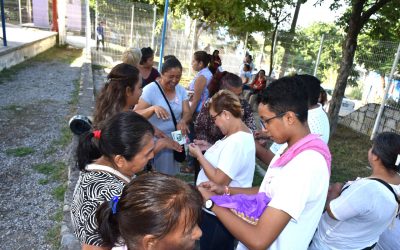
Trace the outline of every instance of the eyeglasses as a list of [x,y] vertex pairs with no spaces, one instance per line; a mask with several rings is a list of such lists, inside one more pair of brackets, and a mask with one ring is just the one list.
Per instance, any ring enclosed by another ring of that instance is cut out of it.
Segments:
[[260,118],[260,121],[262,125],[262,128],[265,129],[265,124],[268,124],[269,126],[269,122],[274,119],[277,118],[279,118],[285,115],[288,112],[284,112],[284,113],[279,114],[270,118],[264,120]]
[[224,110],[222,110],[219,112],[214,116],[213,116],[210,114],[211,119],[214,123],[216,119]]

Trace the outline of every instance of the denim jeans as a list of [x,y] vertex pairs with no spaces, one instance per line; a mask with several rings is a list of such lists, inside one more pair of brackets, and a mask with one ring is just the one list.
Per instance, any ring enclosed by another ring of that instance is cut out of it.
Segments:
[[200,239],[200,250],[234,250],[234,237],[215,216],[202,211],[202,219],[200,227],[203,233]]

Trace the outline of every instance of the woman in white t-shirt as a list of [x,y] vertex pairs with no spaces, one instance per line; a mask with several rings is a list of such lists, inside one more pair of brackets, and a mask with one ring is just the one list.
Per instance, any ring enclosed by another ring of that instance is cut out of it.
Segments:
[[[329,184],[330,166],[331,157],[327,145],[317,136],[311,134],[307,123],[307,96],[302,81],[292,77],[283,77],[271,83],[263,93],[262,100],[258,108],[259,115],[264,125],[263,131],[274,141],[278,143],[287,143],[287,148],[283,148],[272,160],[260,187],[246,188],[232,187],[226,188],[211,182],[200,183],[199,187],[204,199],[208,199],[205,204],[206,209],[212,211],[223,224],[240,242],[237,249],[307,249],[316,229],[324,207]],[[252,195],[264,193],[271,200],[259,218],[256,225],[251,224],[240,218],[229,209],[215,204],[213,194],[222,194],[226,193],[235,194],[243,194]]]
[[365,178],[360,178],[345,185],[336,184],[330,190],[327,200],[326,210],[321,219],[309,249],[316,249],[320,250],[331,249],[346,249],[350,250],[363,249],[371,249],[377,242],[380,236],[396,218],[395,218],[398,213],[399,206],[397,197],[400,193],[400,178],[399,174],[400,168],[400,135],[390,132],[385,132],[378,135],[374,141],[372,148],[368,151],[368,158],[372,171],[372,175]]
[[[189,147],[190,152],[199,162],[202,167],[197,179],[197,184],[210,180],[220,185],[232,187],[251,187],[253,179],[255,166],[255,144],[251,130],[247,127],[241,119],[242,111],[239,98],[233,93],[227,90],[221,90],[214,95],[208,103],[210,116],[214,120],[215,124],[225,136],[225,137],[217,141],[212,147],[208,142],[201,140],[195,140]],[[212,212],[204,211],[201,226],[203,233],[200,243],[201,249],[234,249],[234,238],[229,232],[218,220]],[[204,155],[201,152],[207,149]]]

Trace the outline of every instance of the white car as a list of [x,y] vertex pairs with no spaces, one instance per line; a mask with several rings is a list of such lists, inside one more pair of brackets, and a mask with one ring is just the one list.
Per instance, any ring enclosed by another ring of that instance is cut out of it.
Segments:
[[[339,116],[345,116],[354,111],[355,106],[355,102],[345,96],[343,98],[339,112]],[[328,104],[327,105],[326,104],[324,108],[327,112],[329,109],[329,107],[332,96],[333,90],[324,88],[327,93]]]

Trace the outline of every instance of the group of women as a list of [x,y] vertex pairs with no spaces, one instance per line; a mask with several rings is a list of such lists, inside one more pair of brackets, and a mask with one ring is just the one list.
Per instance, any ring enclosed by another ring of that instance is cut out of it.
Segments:
[[[203,51],[195,52],[192,68],[198,72],[189,88],[194,92],[191,98],[179,83],[183,68],[178,59],[172,55],[165,61],[160,74],[154,74],[148,66],[154,59],[154,52],[148,56],[149,48],[124,53],[124,63],[115,66],[108,76],[106,84],[97,98],[94,116],[94,128],[81,136],[77,152],[77,164],[81,172],[75,189],[71,212],[75,232],[84,249],[193,249],[195,241],[200,239],[200,249],[234,249],[234,238],[240,241],[237,249],[307,249],[310,244],[310,249],[366,249],[378,241],[378,237],[392,221],[397,212],[398,204],[389,189],[373,178],[382,180],[390,186],[395,194],[400,194],[400,178],[398,174],[400,166],[400,136],[393,133],[379,134],[368,154],[373,173],[370,177],[356,181],[346,188],[336,185],[328,190],[330,170],[330,154],[327,145],[321,140],[310,134],[307,122],[307,95],[297,78],[283,78],[273,82],[264,93],[258,111],[264,126],[263,133],[277,143],[287,143],[287,147],[274,157],[260,187],[252,187],[256,152],[253,134],[256,128],[252,112],[247,102],[239,98],[242,88],[242,82],[239,76],[225,72],[219,76],[216,92],[209,96],[208,87],[214,79],[208,67],[211,58]],[[192,133],[193,142],[189,145],[190,153],[201,167],[196,183],[198,189],[170,176],[178,173],[173,151],[182,151],[182,147],[170,137],[171,131],[181,130],[184,135]],[[247,194],[239,203],[245,203],[263,192],[270,200],[264,207],[255,225],[249,223],[226,207],[217,205],[218,195],[233,197],[237,194]],[[152,161],[154,168],[160,173],[140,173],[148,161]],[[369,228],[379,223],[379,228],[373,232]],[[377,211],[382,203],[386,203],[384,211]],[[362,230],[355,230],[364,220]],[[339,237],[350,238],[342,243]],[[372,192],[366,200],[365,192]],[[372,198],[378,189],[377,199]],[[358,235],[355,241],[354,230]]]

